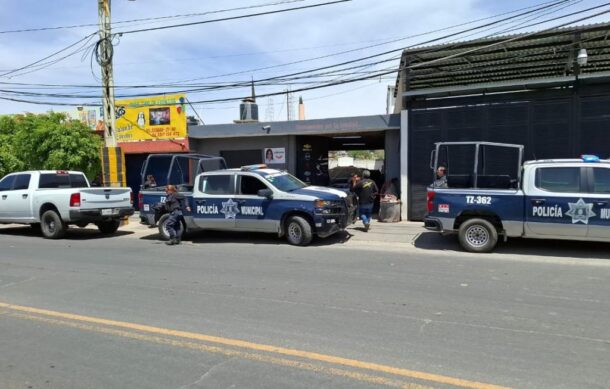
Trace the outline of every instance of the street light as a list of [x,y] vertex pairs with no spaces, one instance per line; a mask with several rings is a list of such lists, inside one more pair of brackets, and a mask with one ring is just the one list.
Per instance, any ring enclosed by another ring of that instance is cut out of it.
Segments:
[[581,66],[585,66],[587,63],[588,57],[587,50],[584,48],[583,48],[579,50],[576,60],[578,65]]

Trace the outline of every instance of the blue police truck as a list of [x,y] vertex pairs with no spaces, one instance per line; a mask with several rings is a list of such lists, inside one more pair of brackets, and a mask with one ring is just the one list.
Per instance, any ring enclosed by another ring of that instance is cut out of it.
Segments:
[[[263,165],[253,165],[235,169],[228,169],[207,171],[196,176],[190,192],[185,193],[191,211],[184,214],[183,232],[209,229],[214,230],[259,232],[274,233],[281,237],[285,236],[290,244],[303,246],[308,245],[314,236],[324,238],[344,229],[353,222],[356,207],[350,196],[339,190],[324,187],[310,186],[286,172],[270,169]],[[155,204],[165,200],[165,196],[157,192],[155,196],[146,190],[142,197],[141,214],[150,225],[158,222],[160,235],[165,239],[169,239],[166,227],[167,215],[159,216],[159,212],[155,212]]]
[[500,237],[505,240],[510,237],[591,241],[610,241],[610,160],[602,160],[595,156],[584,155],[578,159],[554,159],[529,161],[522,164],[523,146],[519,145],[482,142],[438,142],[431,158],[431,166],[435,172],[440,165],[446,167],[446,184],[441,187],[429,187],[427,193],[427,214],[424,220],[425,229],[446,233],[457,233],[462,247],[470,252],[491,252],[495,247]]

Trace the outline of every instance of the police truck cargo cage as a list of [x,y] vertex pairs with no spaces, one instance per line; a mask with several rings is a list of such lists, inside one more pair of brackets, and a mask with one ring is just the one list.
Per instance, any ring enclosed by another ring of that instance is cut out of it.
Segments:
[[610,241],[610,160],[602,160],[595,156],[585,155],[578,159],[554,159],[529,161],[522,164],[523,145],[482,142],[438,142],[431,156],[431,167],[435,171],[440,164],[447,166],[447,188],[428,187],[427,198],[427,214],[424,220],[425,228],[443,233],[457,233],[462,247],[470,252],[490,252],[496,247],[498,240],[512,237],[590,241]]

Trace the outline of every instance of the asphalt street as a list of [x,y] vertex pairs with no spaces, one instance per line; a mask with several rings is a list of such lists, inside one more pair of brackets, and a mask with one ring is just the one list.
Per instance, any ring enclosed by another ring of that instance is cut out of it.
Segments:
[[0,228],[0,388],[357,388],[380,387],[434,388],[609,388],[610,374],[610,245],[536,241],[516,241],[503,244],[495,254],[474,255],[461,252],[454,238],[424,233],[413,238],[413,243],[395,242],[375,243],[364,238],[340,236],[301,249],[266,235],[212,233],[194,236],[176,248],[158,242],[155,229],[139,228],[124,229],[112,237],[100,236],[95,229],[73,229],[64,240],[46,241],[25,227]]

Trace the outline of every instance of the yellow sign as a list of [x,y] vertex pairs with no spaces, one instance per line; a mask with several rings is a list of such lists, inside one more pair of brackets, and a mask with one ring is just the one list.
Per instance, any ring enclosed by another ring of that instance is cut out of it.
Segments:
[[185,95],[164,95],[122,100],[117,100],[115,104],[117,116],[116,120],[117,142],[129,142],[147,140],[172,139],[181,139],[187,137],[187,128],[185,107],[186,99]]

